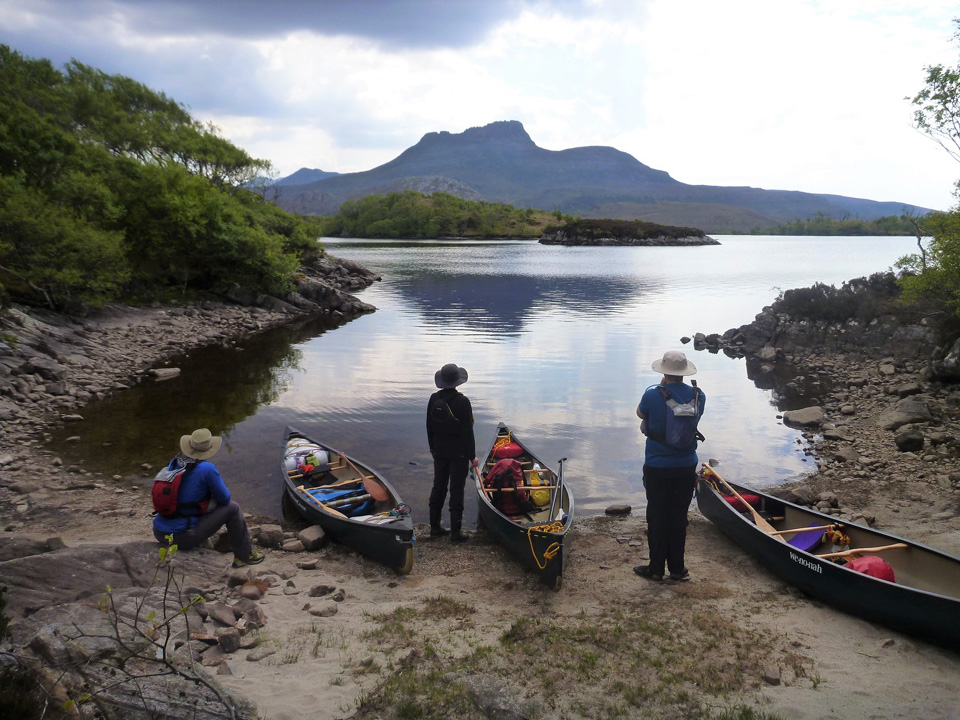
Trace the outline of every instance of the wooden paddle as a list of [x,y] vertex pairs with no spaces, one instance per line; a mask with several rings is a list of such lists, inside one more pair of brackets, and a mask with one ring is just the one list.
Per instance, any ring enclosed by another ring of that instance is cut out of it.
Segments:
[[781,535],[793,533],[801,533],[809,531],[824,530],[832,529],[838,526],[836,524],[830,524],[832,525],[813,526],[772,532],[771,535]]
[[386,488],[374,481],[373,476],[367,476],[357,468],[357,467],[345,454],[341,453],[340,456],[358,475],[363,482],[364,488],[376,501],[384,501],[389,499],[390,495]]
[[830,558],[850,556],[854,554],[873,553],[894,549],[905,548],[910,547],[904,543],[895,543],[890,545],[867,548],[858,548],[845,551],[816,555],[819,558]]
[[732,487],[707,463],[703,463],[703,467],[710,473],[716,477],[728,490],[730,490],[751,513],[753,517],[755,524],[766,532],[782,542],[787,543],[777,532],[773,526],[765,519],[761,515],[753,506],[746,502],[740,494]]

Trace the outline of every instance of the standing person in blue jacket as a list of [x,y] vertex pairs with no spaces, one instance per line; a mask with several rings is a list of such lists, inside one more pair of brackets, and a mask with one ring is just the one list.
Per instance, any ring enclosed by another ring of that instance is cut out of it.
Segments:
[[[697,480],[697,439],[704,439],[695,428],[704,411],[705,397],[694,380],[691,385],[684,384],[684,377],[693,375],[698,371],[682,352],[669,351],[652,363],[652,369],[663,374],[660,384],[648,387],[642,396],[636,412],[641,421],[641,430],[646,437],[643,482],[647,499],[646,512],[649,564],[633,567],[636,574],[649,580],[662,581],[667,568],[672,580],[686,581],[691,577],[684,560],[688,510]],[[686,405],[687,417],[680,417],[683,410],[668,418],[672,411],[667,403]],[[678,443],[677,434],[684,435]]]
[[253,549],[245,519],[239,505],[233,500],[216,466],[207,460],[216,454],[222,443],[222,437],[212,435],[205,427],[180,438],[181,452],[168,464],[168,469],[186,466],[177,495],[177,512],[172,516],[155,515],[153,522],[154,537],[163,545],[168,545],[167,535],[172,535],[173,543],[181,550],[188,550],[198,546],[225,525],[234,555],[233,568],[261,563],[265,556]]
[[[469,399],[455,388],[467,381],[467,370],[449,362],[435,373],[435,383],[439,390],[431,395],[428,403],[426,425],[429,448],[434,460],[434,479],[429,501],[431,537],[439,537],[449,534],[452,542],[459,543],[467,540],[469,536],[462,529],[465,481],[471,465],[476,469],[479,464],[476,456],[473,412]],[[449,509],[451,526],[449,530],[441,525],[441,517],[448,486],[450,495]]]

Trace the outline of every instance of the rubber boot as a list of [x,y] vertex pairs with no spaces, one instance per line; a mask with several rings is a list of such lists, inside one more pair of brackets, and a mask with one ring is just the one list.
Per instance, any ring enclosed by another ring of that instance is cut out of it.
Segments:
[[430,523],[431,527],[430,534],[431,537],[441,537],[449,534],[450,530],[442,526],[441,521],[442,508],[436,508],[430,507]]
[[457,543],[461,543],[467,541],[470,535],[462,530],[462,513],[455,513],[451,512],[451,526],[450,537],[452,542]]

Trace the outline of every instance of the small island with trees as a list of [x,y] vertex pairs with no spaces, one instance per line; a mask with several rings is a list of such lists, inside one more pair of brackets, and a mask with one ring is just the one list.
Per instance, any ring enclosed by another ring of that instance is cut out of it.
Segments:
[[587,219],[576,218],[561,225],[553,225],[546,227],[538,242],[542,244],[576,246],[643,246],[720,245],[718,241],[706,235],[702,230],[688,227],[668,226],[637,220]]

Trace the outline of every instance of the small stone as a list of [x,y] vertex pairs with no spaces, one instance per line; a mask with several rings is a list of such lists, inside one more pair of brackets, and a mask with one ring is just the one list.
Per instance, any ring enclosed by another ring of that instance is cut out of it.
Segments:
[[318,617],[330,617],[337,614],[338,610],[338,606],[334,602],[329,602],[317,607],[312,607],[307,611],[312,615]]
[[779,686],[781,682],[780,671],[779,666],[770,666],[763,671],[762,678],[763,682],[772,686]]
[[305,550],[312,551],[319,549],[326,543],[327,537],[322,527],[318,525],[314,525],[304,529],[298,533],[297,537]]
[[309,597],[322,597],[328,595],[337,589],[333,586],[327,585],[322,585],[317,585],[311,588],[308,593]]
[[278,652],[273,648],[265,644],[254,648],[247,656],[246,660],[250,662],[257,662]]
[[241,637],[239,631],[235,628],[225,628],[215,633],[218,640],[219,646],[224,653],[234,653],[239,647]]
[[256,601],[262,599],[264,592],[258,585],[252,584],[242,586],[239,591],[240,596],[244,598]]
[[631,514],[632,508],[630,505],[610,505],[605,510],[605,514],[613,516],[623,516]]

